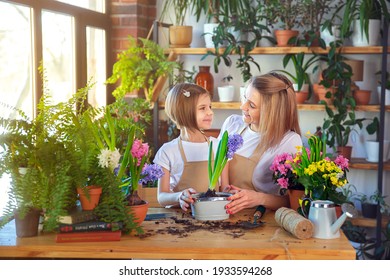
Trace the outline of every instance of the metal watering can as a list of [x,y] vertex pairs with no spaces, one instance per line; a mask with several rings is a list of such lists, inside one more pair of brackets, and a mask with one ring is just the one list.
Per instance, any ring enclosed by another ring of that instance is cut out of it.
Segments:
[[[357,211],[354,206],[348,203],[345,203],[341,206],[343,213],[337,220],[336,214],[335,205],[332,201],[326,200],[314,200],[316,201],[311,201],[308,219],[313,223],[314,227],[314,232],[313,237],[323,239],[332,239],[340,237],[340,228],[346,219],[348,217],[352,218],[357,216]],[[304,211],[303,206],[302,209]],[[305,216],[307,216],[305,212]]]

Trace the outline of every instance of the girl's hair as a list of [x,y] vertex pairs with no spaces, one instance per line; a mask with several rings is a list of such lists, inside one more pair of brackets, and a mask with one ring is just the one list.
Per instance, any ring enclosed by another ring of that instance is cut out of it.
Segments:
[[298,112],[295,94],[292,83],[288,79],[286,76],[275,72],[270,72],[270,73],[251,78],[249,85],[259,93],[260,97],[260,110],[259,131],[261,134],[262,147],[261,149],[262,153],[266,150],[279,144],[282,140],[285,134],[289,131],[294,131],[300,135],[301,133],[298,116]]
[[184,128],[184,127],[191,131],[199,129],[197,125],[196,116],[196,106],[200,95],[206,94],[212,98],[211,94],[205,89],[195,84],[189,83],[179,83],[172,87],[167,96],[165,103],[165,111],[168,116],[176,125],[178,129]]

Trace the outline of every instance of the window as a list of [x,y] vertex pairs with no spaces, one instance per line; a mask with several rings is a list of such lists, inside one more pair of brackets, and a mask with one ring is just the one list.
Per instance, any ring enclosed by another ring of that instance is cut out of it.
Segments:
[[[94,82],[94,86],[88,98],[89,103],[94,106],[101,106],[106,104],[106,89],[107,67],[111,65],[108,60],[110,58],[108,44],[109,32],[111,23],[110,18],[106,13],[108,4],[106,0],[75,0],[41,1],[27,1],[23,0],[5,1],[0,0],[0,63],[0,106],[8,105],[23,110],[29,117],[34,117],[38,100],[41,95],[42,82],[38,72],[38,66],[42,60],[45,69],[48,83],[46,86],[53,98],[53,102],[60,102],[68,99],[76,90],[85,86],[88,81]],[[7,200],[7,189],[3,187],[9,184],[10,179],[7,175],[0,179],[0,217]],[[10,110],[0,110],[0,116],[5,118],[12,117]]]

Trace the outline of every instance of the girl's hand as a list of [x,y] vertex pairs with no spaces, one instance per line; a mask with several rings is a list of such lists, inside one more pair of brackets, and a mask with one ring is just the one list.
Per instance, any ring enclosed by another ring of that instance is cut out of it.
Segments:
[[258,198],[259,193],[253,190],[241,189],[234,186],[230,186],[229,191],[229,192],[234,194],[227,199],[231,201],[231,202],[225,206],[226,209],[228,214],[234,214],[244,209],[254,207],[258,205],[259,205],[259,196]]
[[194,203],[195,200],[192,198],[192,194],[198,193],[192,188],[188,188],[181,192],[180,196],[179,197],[179,203],[182,210],[186,212],[192,203]]

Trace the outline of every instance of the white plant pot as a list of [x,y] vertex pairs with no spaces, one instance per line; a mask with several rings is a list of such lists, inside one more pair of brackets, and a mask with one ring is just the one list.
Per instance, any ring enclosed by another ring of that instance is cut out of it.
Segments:
[[205,43],[206,48],[214,48],[214,44],[212,38],[213,34],[215,30],[218,26],[218,24],[216,23],[205,23],[204,26],[204,30],[203,28],[204,33],[204,37]]
[[321,38],[325,41],[326,46],[330,46],[330,43],[335,41],[339,39],[340,37],[340,26],[339,25],[333,26],[332,27],[332,33],[331,35],[328,29],[326,29],[322,31],[321,29],[320,34]]
[[[298,91],[307,92],[309,91],[309,84],[303,84],[301,89]],[[298,89],[298,84],[295,84],[294,82],[293,87],[294,91],[296,91],[297,93]]]
[[[386,89],[385,92],[385,105],[390,105],[390,90],[388,89]],[[379,103],[381,103],[381,86],[378,86],[377,89]]]
[[[365,143],[366,156],[366,160],[369,162],[379,162],[379,142],[378,142],[371,140],[367,140]],[[384,140],[384,146],[383,157],[383,161],[387,161],[389,159],[389,155],[390,141],[386,140]]]
[[219,101],[222,102],[232,102],[234,99],[234,86],[232,85],[228,85],[226,86],[218,87],[218,91]]
[[369,22],[369,28],[368,32],[369,36],[368,40],[363,30],[361,33],[360,22],[359,20],[354,20],[353,27],[353,32],[351,38],[353,47],[354,46],[378,46],[380,41],[380,27],[381,21],[377,19],[370,19]]
[[240,86],[240,102],[243,103],[245,102],[245,96],[246,90],[246,86]]
[[198,198],[200,193],[192,196],[197,200],[191,205],[192,214],[196,220],[204,221],[217,220],[224,220],[229,218],[229,214],[227,214],[225,207],[230,201],[226,199],[233,194],[227,193],[217,192],[216,194],[221,196],[219,197],[212,197]]

